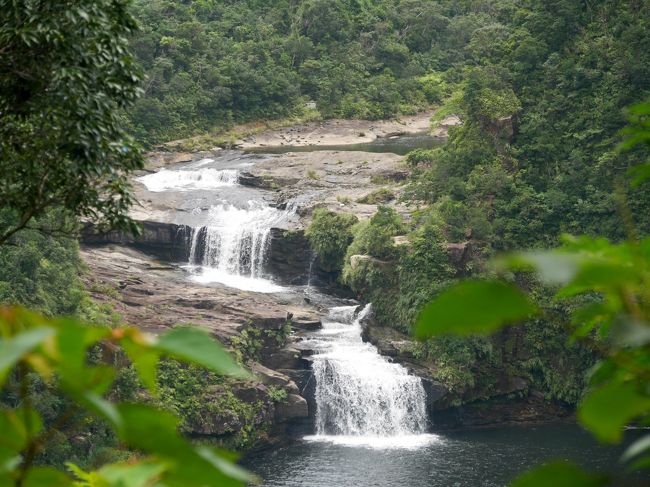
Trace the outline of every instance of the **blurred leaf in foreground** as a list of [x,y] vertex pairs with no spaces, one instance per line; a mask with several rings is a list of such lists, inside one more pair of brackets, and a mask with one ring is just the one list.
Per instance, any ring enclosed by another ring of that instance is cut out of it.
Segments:
[[420,338],[449,333],[463,335],[491,333],[503,326],[532,316],[535,312],[536,308],[523,293],[511,285],[497,281],[467,281],[452,287],[426,306],[420,314],[417,321],[415,333]]

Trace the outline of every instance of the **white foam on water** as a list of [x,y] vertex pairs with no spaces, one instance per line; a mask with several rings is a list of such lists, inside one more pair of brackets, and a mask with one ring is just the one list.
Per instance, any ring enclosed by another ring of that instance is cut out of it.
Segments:
[[371,449],[384,450],[400,449],[409,450],[416,450],[443,441],[439,436],[432,434],[414,434],[412,435],[380,436],[328,435],[312,435],[303,437],[304,441],[313,442],[329,443],[336,445],[354,447],[363,447]]
[[189,263],[196,270],[191,278],[195,281],[206,284],[217,283],[245,290],[270,293],[286,291],[286,289],[274,283],[264,275],[264,267],[270,242],[271,228],[284,226],[295,213],[295,205],[290,205],[284,210],[273,208],[260,201],[249,201],[245,208],[239,208],[229,204],[215,205],[208,210],[208,224],[192,230]]
[[190,279],[195,282],[202,284],[207,284],[218,283],[230,287],[246,291],[261,293],[274,293],[287,291],[287,289],[274,283],[274,282],[268,279],[250,277],[232,274],[213,268],[207,267],[191,268],[192,274]]
[[409,374],[406,368],[381,356],[372,344],[363,342],[361,322],[372,310],[368,304],[360,313],[356,313],[357,307],[351,306],[331,308],[328,318],[323,320],[323,328],[314,337],[316,353],[313,357],[312,367],[316,381],[316,435],[306,437],[310,441],[323,441],[344,445],[374,448],[418,448],[429,444],[438,437],[427,434],[426,394],[420,378]]
[[[198,168],[194,170],[168,170],[163,168],[157,172],[136,178],[136,180],[144,184],[148,190],[153,192],[176,191],[209,190],[227,186],[233,186],[237,184],[238,180],[238,170],[219,170],[212,168]],[[204,160],[206,164],[213,160]]]

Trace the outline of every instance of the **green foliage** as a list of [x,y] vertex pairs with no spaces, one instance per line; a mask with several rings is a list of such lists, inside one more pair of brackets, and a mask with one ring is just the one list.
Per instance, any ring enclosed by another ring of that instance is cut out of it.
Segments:
[[537,468],[524,474],[511,484],[512,487],[544,487],[552,484],[559,487],[595,487],[611,485],[606,477],[588,474],[578,467],[566,462],[555,462]]
[[288,394],[286,390],[284,389],[271,386],[268,391],[269,396],[273,402],[281,403],[287,400]]
[[319,257],[321,265],[326,271],[336,271],[342,268],[344,255],[348,246],[352,240],[352,227],[358,221],[355,215],[341,213],[337,213],[324,209],[315,209],[312,221],[305,234],[309,240],[311,247]]
[[[231,457],[206,446],[193,446],[177,434],[178,419],[149,405],[111,400],[110,389],[116,378],[117,371],[106,362],[88,359],[94,347],[114,347],[122,345],[130,354],[153,358],[149,360],[140,360],[138,374],[152,395],[157,392],[150,380],[162,356],[175,357],[209,367],[216,373],[243,374],[230,358],[224,355],[220,346],[203,334],[201,348],[195,356],[187,350],[188,344],[195,344],[198,331],[187,328],[176,329],[170,335],[157,338],[134,329],[124,328],[112,330],[84,325],[71,319],[48,319],[19,308],[0,308],[0,348],[3,352],[0,367],[0,391],[17,397],[14,405],[0,411],[0,425],[15,432],[0,441],[0,474],[2,478],[20,485],[33,476],[49,475],[50,470],[35,467],[36,456],[51,435],[59,432],[58,428],[76,418],[80,419],[79,411],[86,411],[106,423],[123,445],[139,453],[139,459],[103,465],[99,470],[87,473],[76,467],[70,466],[75,476],[94,485],[123,485],[121,478],[129,478],[133,485],[146,485],[154,474],[169,485],[240,485],[250,479],[249,475],[231,462]],[[49,427],[52,431],[41,427],[43,416],[31,407],[36,404],[29,383],[35,374],[45,383],[58,389],[69,402],[69,407]],[[59,485],[72,485],[72,477],[58,473]],[[15,393],[6,389],[17,382],[21,384]]]
[[[61,238],[30,230],[23,230],[13,238],[14,245],[0,245],[0,303],[24,305],[36,309],[49,316],[76,314],[82,305],[84,294],[78,277],[81,267],[77,242],[69,238]],[[45,219],[41,219],[42,224],[48,224]],[[54,219],[54,216],[49,216],[47,220]],[[5,220],[3,222],[9,226],[9,222]]]
[[405,232],[406,228],[401,217],[394,209],[384,206],[379,206],[376,212],[370,220],[362,222],[356,224],[352,230],[354,236],[353,240],[347,250],[346,256],[345,269],[343,275],[345,281],[350,268],[350,258],[354,255],[367,255],[379,259],[387,259],[395,256],[395,248],[392,238]]
[[406,161],[408,165],[413,167],[424,166],[430,166],[435,160],[436,153],[440,151],[440,149],[417,149],[412,151],[407,154]]
[[[504,323],[511,323],[529,318],[535,311],[535,307],[530,303],[526,296],[514,287],[497,281],[466,281],[457,285],[440,295],[423,309],[416,324],[415,333],[417,337],[425,337],[451,331],[460,335],[483,334],[491,333],[502,327]],[[468,302],[476,303],[468,308]]]
[[[628,125],[620,132],[627,137],[619,146],[619,149],[626,151],[634,148],[638,146],[650,146],[650,101],[633,105],[628,111]],[[633,177],[632,186],[635,187],[650,178],[650,159],[644,163],[630,169],[629,173]]]
[[142,26],[141,33],[132,39],[131,45],[148,76],[145,95],[130,113],[130,122],[139,139],[147,143],[156,143],[253,120],[279,118],[300,114],[308,100],[315,102],[320,113],[326,118],[337,117],[374,119],[389,118],[401,113],[410,114],[443,102],[448,113],[457,113],[459,97],[454,91],[458,76],[447,72],[479,55],[470,46],[494,44],[493,39],[478,41],[472,35],[493,25],[494,6],[485,3],[440,1],[422,2],[412,0],[348,1],[312,0],[296,3],[285,0],[273,2],[220,2],[204,1],[182,2],[136,0],[134,11]]
[[[521,271],[539,270],[541,278],[559,287],[555,299],[564,300],[571,299],[572,307],[566,326],[571,330],[573,339],[582,341],[603,350],[605,357],[592,371],[589,390],[578,406],[578,417],[581,423],[602,441],[614,443],[622,441],[624,427],[633,421],[646,422],[650,416],[650,399],[647,388],[648,359],[647,348],[650,338],[650,306],[647,299],[650,286],[650,239],[631,241],[615,245],[604,239],[567,238],[564,247],[543,253],[521,253],[496,261],[500,268]],[[421,337],[441,333],[466,333],[468,324],[477,322],[474,310],[478,308],[488,317],[489,331],[510,323],[513,318],[524,318],[526,313],[517,314],[525,302],[521,292],[492,281],[462,283],[436,299],[426,307],[418,325],[418,332]],[[553,466],[528,474],[514,485],[542,485],[540,479],[561,467]],[[491,288],[505,290],[496,300],[487,293],[466,293],[460,307],[458,299],[467,289],[480,285],[482,289]],[[650,444],[641,443],[626,458],[636,457],[642,466],[650,454]],[[576,296],[599,296],[597,300],[589,299],[577,300]],[[587,474],[582,474],[585,482],[590,478]],[[472,331],[482,331],[479,326]]]
[[[250,448],[264,432],[262,425],[257,424],[256,419],[261,415],[264,405],[261,401],[245,401],[238,398],[235,393],[237,383],[232,379],[221,376],[203,367],[181,363],[175,360],[160,361],[158,373],[159,396],[155,399],[155,404],[179,417],[181,431],[188,434],[207,431],[222,432],[217,441],[227,447],[238,449]],[[269,399],[274,402],[282,393],[278,391],[269,391]]]
[[[0,4],[0,43],[3,47],[0,62],[0,196],[3,211],[0,244],[6,243],[13,235],[53,208],[63,208],[71,215],[93,219],[97,224],[136,230],[136,226],[126,213],[132,202],[128,180],[129,172],[142,167],[142,158],[138,147],[122,127],[120,111],[131,106],[140,92],[140,72],[129,53],[127,36],[133,33],[136,25],[125,0],[96,0],[51,2],[47,4],[3,0]],[[55,229],[62,230],[54,221]]]
[[388,203],[395,199],[395,195],[390,189],[386,188],[380,188],[368,194],[361,198],[357,199],[357,203],[368,204],[372,204],[372,205]]
[[521,103],[511,87],[504,80],[504,74],[493,67],[472,69],[467,76],[467,82],[463,95],[463,104],[468,115],[482,122],[492,122],[515,115],[521,108]]
[[259,361],[260,357],[260,352],[264,345],[262,334],[264,332],[260,329],[252,326],[248,326],[230,339],[230,343],[233,349],[233,354],[241,364],[248,364],[255,361]]

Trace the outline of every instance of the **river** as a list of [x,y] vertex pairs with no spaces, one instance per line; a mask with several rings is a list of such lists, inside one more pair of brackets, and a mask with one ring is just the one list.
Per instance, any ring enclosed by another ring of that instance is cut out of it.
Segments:
[[[507,427],[443,433],[435,435],[435,440],[423,446],[397,448],[389,447],[358,446],[302,440],[278,451],[269,451],[247,459],[245,465],[263,479],[262,487],[387,487],[391,486],[430,487],[502,487],[523,471],[546,460],[563,459],[572,460],[595,470],[605,470],[615,466],[623,448],[610,448],[599,446],[590,435],[574,425],[543,425],[523,427]],[[640,482],[633,485],[645,485]]]
[[[604,468],[616,465],[621,449],[601,447],[586,433],[573,425],[500,428],[435,434],[426,412],[426,396],[421,380],[401,366],[380,355],[375,347],[361,339],[362,320],[373,310],[325,296],[320,302],[324,312],[321,329],[302,337],[302,344],[314,352],[311,356],[316,408],[311,434],[298,438],[288,447],[263,452],[246,458],[245,465],[260,476],[264,486],[298,487],[339,486],[502,486],[523,470],[544,460],[557,458],[574,460],[588,467]],[[290,286],[281,285],[265,270],[271,230],[297,224],[300,194],[286,202],[281,208],[273,204],[272,192],[241,186],[238,181],[240,171],[271,155],[291,151],[336,150],[405,153],[415,148],[432,147],[439,141],[426,136],[408,136],[352,146],[261,149],[257,154],[224,151],[222,156],[161,169],[138,179],[150,193],[176,204],[175,223],[191,227],[189,259],[183,267],[189,280],[207,286],[224,286],[255,293],[303,295],[311,303],[319,293],[308,283]]]

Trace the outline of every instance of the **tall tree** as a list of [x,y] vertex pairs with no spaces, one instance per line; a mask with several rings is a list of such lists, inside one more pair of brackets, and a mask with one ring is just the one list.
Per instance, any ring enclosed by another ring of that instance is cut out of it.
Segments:
[[141,74],[128,49],[128,37],[136,28],[136,22],[128,11],[130,0],[0,0],[0,175],[0,203],[4,224],[0,229],[0,244],[8,243],[16,233],[34,224],[35,219],[53,208],[62,208],[66,214],[93,219],[97,224],[136,229],[126,213],[132,201],[128,179],[129,172],[142,167],[143,159],[136,143],[125,132],[121,123],[121,110],[131,105],[140,93]]

